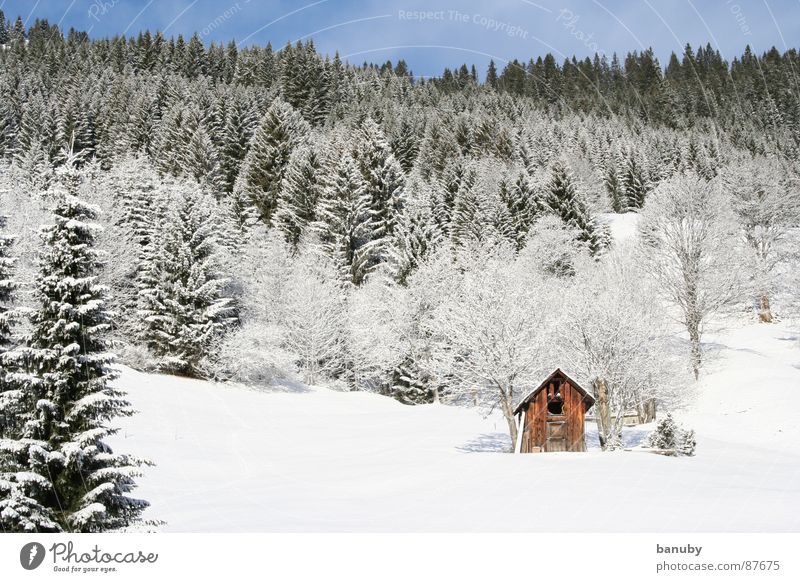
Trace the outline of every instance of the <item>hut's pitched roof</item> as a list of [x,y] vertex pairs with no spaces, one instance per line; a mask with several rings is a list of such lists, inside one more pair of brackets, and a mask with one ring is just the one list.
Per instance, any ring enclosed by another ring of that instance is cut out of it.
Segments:
[[515,415],[529,402],[535,398],[536,394],[545,388],[554,377],[560,376],[569,382],[571,386],[575,389],[582,395],[586,411],[594,404],[595,400],[591,395],[574,380],[559,368],[558,368],[550,374],[534,389],[530,392],[522,399],[514,410]]

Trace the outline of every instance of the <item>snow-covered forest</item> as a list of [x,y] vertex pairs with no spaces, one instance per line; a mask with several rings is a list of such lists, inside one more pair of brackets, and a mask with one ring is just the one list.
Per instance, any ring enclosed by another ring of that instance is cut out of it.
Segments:
[[655,399],[659,412],[680,411],[692,402],[713,352],[705,335],[720,328],[800,320],[800,107],[797,51],[753,53],[750,49],[728,63],[709,45],[658,62],[651,51],[559,63],[551,54],[479,73],[467,64],[432,79],[417,79],[404,62],[356,65],[317,52],[312,44],[240,48],[151,33],[97,40],[38,21],[28,28],[0,13],[0,521],[3,531],[104,531],[158,523],[132,491],[156,458],[140,458],[108,446],[118,421],[135,412],[116,382],[120,364],[135,370],[267,389],[277,383],[374,393],[417,407],[433,403],[470,408],[502,418],[510,444],[518,439],[514,408],[525,393],[557,366],[571,371],[596,397],[597,441],[604,452],[622,448],[624,415]]

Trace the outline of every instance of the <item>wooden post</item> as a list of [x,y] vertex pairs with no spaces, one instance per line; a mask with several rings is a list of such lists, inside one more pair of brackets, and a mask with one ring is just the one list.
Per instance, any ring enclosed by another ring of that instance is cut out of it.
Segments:
[[515,453],[521,453],[521,449],[523,433],[525,424],[525,412],[523,409],[520,413],[520,420],[519,418],[517,437],[515,447]]

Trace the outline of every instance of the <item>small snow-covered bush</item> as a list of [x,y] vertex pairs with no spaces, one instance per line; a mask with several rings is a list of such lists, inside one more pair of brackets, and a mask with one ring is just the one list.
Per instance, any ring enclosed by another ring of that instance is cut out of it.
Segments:
[[206,358],[201,365],[205,375],[216,380],[240,382],[251,385],[271,385],[274,380],[293,377],[295,371],[294,356],[281,348],[280,331],[273,326],[250,324],[227,335],[214,358]]
[[657,425],[655,430],[649,436],[647,442],[648,446],[655,449],[674,451],[676,455],[683,456],[693,456],[696,448],[696,443],[694,430],[685,430],[676,423],[671,414],[668,413]]
[[117,356],[117,362],[139,371],[143,372],[152,373],[159,370],[161,365],[161,360],[145,346],[137,344],[122,342],[115,342],[113,348]]
[[655,430],[648,436],[648,444],[651,448],[664,449],[674,449],[676,445],[676,437],[678,430],[677,425],[671,415],[667,414],[657,425]]
[[677,453],[682,456],[692,456],[695,454],[696,442],[694,430],[690,429],[682,433],[680,442],[678,444]]

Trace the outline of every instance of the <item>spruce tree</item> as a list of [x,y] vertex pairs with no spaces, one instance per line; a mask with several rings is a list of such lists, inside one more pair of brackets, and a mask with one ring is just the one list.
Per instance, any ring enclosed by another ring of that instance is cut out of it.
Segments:
[[343,283],[358,285],[363,282],[370,269],[369,256],[369,244],[371,240],[370,202],[371,198],[366,191],[365,183],[356,163],[350,155],[345,153],[340,157],[331,161],[327,172],[318,213],[318,220],[314,225],[314,229],[325,252],[333,261]]
[[105,288],[97,284],[97,272],[102,260],[100,251],[93,247],[100,227],[92,222],[99,211],[60,188],[51,194],[56,201],[54,212],[55,224],[44,228],[42,234],[45,246],[40,259],[40,270],[36,280],[36,296],[39,306],[31,315],[32,330],[23,349],[17,351],[16,365],[24,372],[17,375],[24,386],[26,409],[21,437],[12,451],[19,469],[24,469],[29,476],[21,484],[18,471],[16,480],[6,480],[16,487],[17,509],[10,509],[10,527],[23,530],[93,532],[113,530],[139,523],[147,502],[129,497],[143,461],[124,454],[115,453],[103,440],[116,432],[108,423],[116,418],[133,414],[124,395],[109,383],[115,378],[104,336],[109,327],[110,314],[105,309]]
[[507,209],[510,220],[511,240],[519,250],[523,247],[531,226],[537,217],[542,213],[544,204],[539,200],[527,175],[524,171],[518,175],[513,185],[501,184],[500,197]]
[[193,185],[188,185],[175,192],[155,229],[150,235],[150,245],[140,293],[141,305],[140,315],[145,327],[143,334],[148,347],[162,359],[161,365],[165,371],[190,376],[202,376],[201,362],[210,352],[236,318],[235,304],[227,286],[229,280],[221,275],[221,251],[218,240],[220,226],[215,217],[217,213],[213,199]]
[[224,191],[224,181],[217,150],[204,126],[200,124],[191,136],[181,159],[182,174],[194,179],[207,190],[219,196]]
[[305,142],[309,131],[309,126],[291,106],[279,100],[275,100],[264,115],[251,141],[234,189],[239,191],[242,199],[249,199],[251,205],[257,210],[261,220],[266,224],[272,224],[273,215],[277,206],[280,189],[292,151],[299,145]]
[[15,345],[11,335],[14,313],[11,307],[15,290],[19,284],[13,279],[14,272],[15,258],[11,256],[11,249],[14,241],[13,237],[3,234],[7,221],[7,217],[0,215],[0,438],[5,438],[16,428],[14,422],[21,395],[20,391],[16,390],[10,374],[11,370],[11,362],[4,359],[4,355]]
[[369,199],[370,228],[369,263],[373,266],[386,260],[387,250],[395,227],[397,214],[402,205],[405,176],[379,126],[371,118],[367,118],[359,130],[354,155],[361,171],[365,186],[365,192]]
[[275,217],[276,227],[282,231],[286,240],[296,250],[302,237],[309,225],[316,221],[317,205],[321,196],[322,184],[322,161],[316,151],[311,146],[301,146],[291,157],[282,184]]
[[232,191],[244,159],[257,122],[252,106],[239,92],[232,92],[231,101],[225,111],[224,126],[222,130],[222,141],[220,151],[220,164],[226,193]]
[[431,211],[433,194],[429,186],[420,180],[415,180],[409,184],[409,202],[398,216],[397,226],[393,235],[392,242],[389,253],[392,275],[399,284],[406,284],[408,278],[418,266],[423,259],[442,241],[442,235],[435,222]]
[[585,203],[578,193],[574,180],[565,163],[559,161],[554,164],[551,173],[551,177],[548,187],[547,204],[567,225],[578,230],[578,240],[586,245],[592,255],[598,255],[608,244],[608,234],[596,221],[589,211]]

